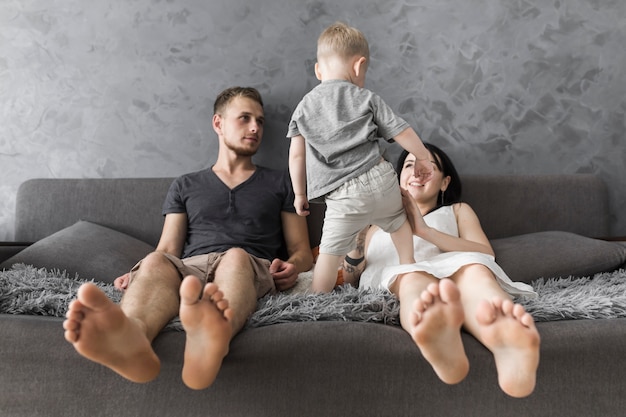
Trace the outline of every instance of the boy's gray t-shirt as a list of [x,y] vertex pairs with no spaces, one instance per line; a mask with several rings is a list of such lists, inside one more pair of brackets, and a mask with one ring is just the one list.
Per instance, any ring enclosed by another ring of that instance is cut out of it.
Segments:
[[343,80],[329,80],[321,83],[305,95],[294,111],[289,126],[288,139],[301,134],[305,139],[306,150],[307,193],[309,201],[324,196],[346,182],[369,170],[379,162],[383,153],[378,139],[390,140],[410,126],[407,122],[394,114],[390,107],[375,93]]

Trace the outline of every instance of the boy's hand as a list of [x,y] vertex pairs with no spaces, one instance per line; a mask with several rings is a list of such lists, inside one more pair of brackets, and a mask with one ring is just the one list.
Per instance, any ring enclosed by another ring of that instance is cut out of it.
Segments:
[[295,195],[294,204],[295,210],[296,208],[296,213],[300,216],[307,216],[310,214],[309,207],[309,203],[307,197],[304,195]]
[[419,180],[423,184],[431,180],[433,173],[433,166],[429,158],[424,159],[416,159],[414,167],[414,174],[415,178]]

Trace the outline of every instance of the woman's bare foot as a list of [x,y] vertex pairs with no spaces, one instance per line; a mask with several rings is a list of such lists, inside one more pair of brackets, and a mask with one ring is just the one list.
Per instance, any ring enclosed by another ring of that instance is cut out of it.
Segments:
[[183,382],[191,389],[203,389],[208,387],[214,382],[221,367],[223,359],[227,354],[233,331],[231,326],[232,312],[217,285],[213,283],[206,284],[203,290],[200,280],[192,276],[188,276],[183,281],[180,288],[181,301],[180,312],[180,320],[186,332],[186,342],[182,375]]
[[469,362],[465,352],[461,337],[461,327],[464,320],[464,314],[460,299],[460,293],[455,283],[448,279],[444,279],[436,283],[431,283],[415,302],[413,313],[412,331],[409,332],[425,358],[429,362],[440,379],[445,383],[454,384],[461,382],[467,375],[469,371]]
[[536,382],[536,373],[539,362],[539,355],[540,337],[531,315],[519,304],[515,304],[510,300],[495,298],[491,303],[485,300],[479,304],[476,315],[480,328],[481,339],[485,345],[494,355],[498,375],[499,385],[504,392],[511,396],[520,398],[528,396],[533,392]]
[[65,339],[83,356],[109,368],[131,381],[143,383],[153,380],[158,374],[160,370],[160,362],[139,323],[127,317],[119,306],[113,302],[95,285],[91,283],[85,283],[78,290],[77,299],[70,303],[63,326],[65,330]]

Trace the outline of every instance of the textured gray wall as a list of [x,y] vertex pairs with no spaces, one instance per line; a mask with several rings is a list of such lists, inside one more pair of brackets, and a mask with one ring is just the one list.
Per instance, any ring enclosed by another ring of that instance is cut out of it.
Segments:
[[215,159],[217,143],[210,124],[213,99],[220,90],[233,84],[259,87],[265,99],[268,122],[263,150],[256,162],[286,167],[288,142],[284,137],[290,112],[302,95],[316,84],[313,72],[316,38],[323,27],[339,19],[359,27],[370,40],[372,58],[366,86],[377,92],[426,139],[449,151],[462,173],[597,173],[611,186],[613,234],[626,236],[626,146],[625,135],[626,85],[626,3],[622,0],[415,0],[396,1],[360,0],[294,2],[290,0],[243,1],[239,0],[4,0],[0,2],[0,241],[12,238],[16,187],[32,177],[104,177],[173,176],[208,166]]

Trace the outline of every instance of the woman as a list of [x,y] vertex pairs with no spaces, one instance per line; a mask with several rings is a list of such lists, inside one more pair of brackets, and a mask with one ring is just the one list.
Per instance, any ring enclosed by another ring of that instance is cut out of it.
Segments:
[[399,266],[390,235],[373,226],[360,234],[357,249],[349,253],[344,262],[343,280],[363,288],[386,288],[398,297],[400,304],[400,321],[441,380],[452,385],[463,380],[469,371],[469,363],[462,344],[461,327],[473,335],[494,354],[501,390],[514,397],[525,397],[534,390],[539,354],[540,338],[532,318],[521,305],[512,303],[512,296],[536,296],[531,286],[523,283],[512,282],[494,260],[494,252],[475,213],[468,204],[461,202],[461,181],[448,155],[435,146],[426,143],[434,169],[432,178],[425,183],[413,175],[414,156],[405,151],[400,157],[397,169],[399,174],[405,208],[414,232],[415,264]]

